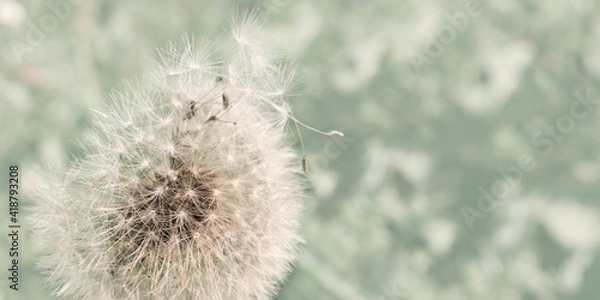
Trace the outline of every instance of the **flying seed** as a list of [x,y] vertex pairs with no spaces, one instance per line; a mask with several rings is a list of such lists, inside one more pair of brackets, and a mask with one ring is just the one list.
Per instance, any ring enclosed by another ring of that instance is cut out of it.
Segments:
[[186,117],[188,120],[192,118],[195,114],[196,108],[195,109],[196,101],[191,101],[190,110],[186,115]]
[[303,170],[306,175],[307,172],[307,161],[305,156],[303,156],[302,160],[302,164]]
[[222,95],[223,108],[226,109],[229,107],[229,100],[228,95],[224,92]]

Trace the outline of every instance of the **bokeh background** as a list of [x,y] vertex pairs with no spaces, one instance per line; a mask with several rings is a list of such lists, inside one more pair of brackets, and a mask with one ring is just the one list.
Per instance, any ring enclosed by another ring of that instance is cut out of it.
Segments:
[[[302,0],[230,1],[0,0],[0,155],[1,175],[0,196],[8,198],[8,165],[18,163],[21,170],[21,224],[27,213],[28,196],[34,188],[31,175],[37,170],[60,164],[79,151],[74,141],[82,137],[94,114],[89,108],[99,108],[111,90],[122,88],[125,80],[137,81],[153,70],[157,49],[185,34],[210,38],[227,37],[232,12],[249,8],[260,9],[283,54],[298,66],[302,79],[290,101],[299,120],[324,130],[339,129],[347,135],[337,139],[305,131],[310,187],[302,231],[306,240],[297,263],[275,299],[600,299],[600,184],[600,19],[599,2],[591,0],[552,1],[536,0],[418,0],[330,1]],[[21,233],[21,291],[8,291],[7,271],[1,271],[0,299],[53,299],[34,268],[37,251],[32,245],[33,238],[25,226]],[[8,269],[8,201],[2,200],[0,268]]]

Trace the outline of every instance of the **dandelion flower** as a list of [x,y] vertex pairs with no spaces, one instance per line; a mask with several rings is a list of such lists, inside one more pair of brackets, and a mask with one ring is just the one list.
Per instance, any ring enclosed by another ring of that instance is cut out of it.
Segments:
[[82,143],[83,157],[52,175],[41,176],[31,220],[41,247],[47,249],[39,264],[45,272],[57,295],[77,299],[269,299],[294,262],[296,246],[301,241],[298,232],[303,195],[298,157],[288,143],[283,125],[290,114],[282,93],[289,85],[291,73],[269,48],[268,36],[254,16],[239,23],[233,33],[235,44],[232,51],[218,54],[210,44],[196,46],[188,40],[181,46],[171,45],[161,52],[161,65],[152,80],[128,88],[126,92],[114,94],[106,108],[97,111],[97,121]]

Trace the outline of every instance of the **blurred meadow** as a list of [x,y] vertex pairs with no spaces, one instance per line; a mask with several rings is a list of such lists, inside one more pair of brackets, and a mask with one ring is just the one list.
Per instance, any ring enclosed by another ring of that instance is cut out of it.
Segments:
[[[600,299],[600,133],[600,6],[596,0],[553,1],[531,0],[338,1],[294,0],[231,1],[0,0],[0,145],[1,176],[0,195],[8,195],[8,165],[19,164],[21,197],[20,291],[8,290],[8,201],[2,201],[0,251],[1,282],[0,299],[53,299],[34,267],[38,253],[25,222],[28,197],[34,189],[32,174],[78,155],[76,141],[82,137],[111,90],[124,88],[126,81],[141,81],[153,70],[158,49],[188,34],[198,39],[226,39],[232,14],[251,8],[261,10],[282,54],[297,67],[301,79],[289,100],[298,119],[318,129],[343,131],[346,137],[330,137],[303,130],[308,162],[309,193],[302,230],[305,241],[295,266],[275,299],[516,299]],[[290,137],[300,146],[294,127],[289,126]]]

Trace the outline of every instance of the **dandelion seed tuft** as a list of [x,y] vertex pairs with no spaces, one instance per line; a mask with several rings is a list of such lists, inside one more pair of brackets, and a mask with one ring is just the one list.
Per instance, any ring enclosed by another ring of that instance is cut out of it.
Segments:
[[298,233],[303,194],[297,155],[289,145],[278,114],[289,110],[281,89],[290,85],[290,70],[284,69],[265,41],[268,36],[260,26],[257,17],[253,16],[239,22],[233,34],[238,45],[231,51],[216,56],[214,44],[197,45],[187,37],[181,47],[173,44],[161,52],[161,66],[151,81],[129,86],[127,92],[114,92],[106,108],[96,111],[97,121],[82,144],[85,153],[81,159],[52,174],[41,176],[31,220],[41,248],[47,249],[39,264],[54,287],[56,295],[77,299],[269,299],[288,272],[301,238]]

